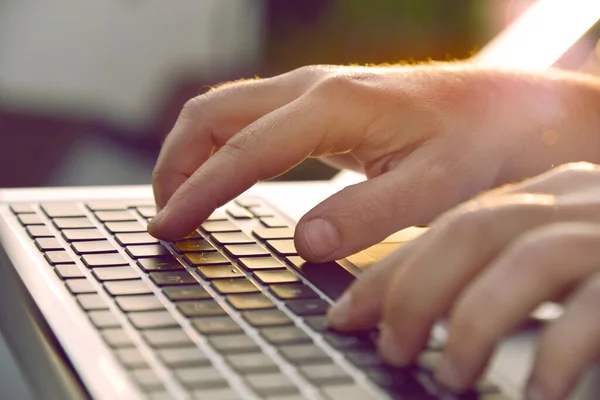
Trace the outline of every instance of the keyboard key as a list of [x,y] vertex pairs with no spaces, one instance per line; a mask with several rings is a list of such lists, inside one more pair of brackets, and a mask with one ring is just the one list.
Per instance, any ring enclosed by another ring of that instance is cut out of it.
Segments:
[[206,221],[227,221],[227,216],[224,210],[222,209],[216,209],[207,219]]
[[323,334],[323,337],[326,342],[333,347],[339,350],[370,350],[375,351],[375,346],[372,340],[367,335],[361,334],[346,334],[341,332],[329,331]]
[[262,205],[262,203],[259,199],[251,197],[238,197],[234,202],[239,206],[244,208],[257,207],[261,205]]
[[130,246],[126,247],[126,251],[129,256],[134,259],[141,258],[147,258],[167,256],[171,255],[167,249],[163,245],[157,244],[159,245],[138,245]]
[[116,299],[117,304],[124,312],[147,311],[162,310],[166,308],[155,295],[139,295],[137,296],[117,296]]
[[226,220],[217,221],[208,220],[202,224],[201,227],[204,231],[209,233],[218,232],[237,232],[241,230],[235,225],[231,222]]
[[272,326],[293,325],[293,321],[283,312],[279,310],[258,310],[254,311],[247,311],[242,314],[242,317],[251,325],[255,327],[267,327]]
[[128,210],[117,210],[113,211],[100,211],[94,212],[99,221],[104,222],[123,222],[136,221],[135,215],[132,211]]
[[176,307],[181,313],[187,317],[200,317],[221,316],[227,314],[223,308],[214,300],[201,300],[197,301],[192,301],[180,302],[176,303]]
[[311,288],[306,285],[302,283],[292,283],[290,284],[274,284],[269,286],[269,290],[277,297],[282,300],[295,299],[303,299],[316,298],[319,296]]
[[158,286],[179,285],[198,284],[198,281],[190,273],[185,270],[179,270],[177,271],[168,271],[152,272],[149,274],[152,281]]
[[92,211],[112,211],[127,210],[128,206],[128,203],[124,201],[102,200],[97,201],[91,201],[86,204],[88,208]]
[[260,206],[255,206],[250,208],[249,210],[256,218],[270,217],[274,216],[273,210],[269,207],[264,205],[258,205]]
[[312,339],[303,331],[299,328],[294,326],[287,326],[283,327],[269,327],[261,329],[260,332],[264,339],[270,343],[274,345],[281,345],[301,343],[312,342]]
[[375,367],[385,367],[386,365],[376,351],[367,351],[363,350],[361,351],[349,351],[344,353],[344,355],[347,360],[358,368]]
[[294,239],[294,230],[291,228],[273,228],[259,227],[252,231],[255,236],[262,240],[281,239]]
[[[218,389],[213,389],[193,390],[193,399],[198,400],[204,400],[208,399],[213,400],[239,400],[239,396],[233,389],[227,388],[222,388]],[[280,400],[285,400],[284,398]]]
[[175,242],[172,246],[174,250],[181,254],[185,253],[204,252],[216,251],[213,245],[204,239],[186,239]]
[[11,204],[10,207],[11,211],[16,214],[24,214],[35,213],[35,211],[32,205],[31,204],[21,203],[14,203],[16,204]]
[[143,312],[133,312],[128,314],[129,319],[134,326],[138,329],[148,329],[165,328],[178,327],[179,325],[175,319],[166,311],[147,311]]
[[81,209],[74,203],[45,203],[40,205],[42,209],[48,217],[52,218],[69,217],[84,217],[86,216],[82,209]]
[[106,229],[112,234],[123,233],[146,232],[147,228],[137,221],[130,221],[128,222],[111,222],[105,223]]
[[140,351],[136,348],[122,348],[115,351],[115,352],[120,362],[127,368],[140,368],[147,367],[148,364]]
[[220,245],[233,244],[250,244],[255,243],[255,240],[251,238],[243,232],[223,232],[221,233],[214,233],[211,235],[212,239]]
[[104,254],[86,254],[81,257],[84,264],[89,268],[103,267],[114,266],[128,266],[129,264],[127,260],[119,253],[106,253]]
[[111,281],[120,280],[139,279],[139,275],[134,269],[129,266],[122,267],[113,267],[97,268],[92,271],[92,275],[99,281]]
[[63,245],[56,238],[52,237],[53,238],[39,238],[35,240],[36,247],[41,251],[62,250],[64,249]]
[[353,379],[343,370],[338,366],[332,363],[325,363],[327,364],[313,365],[306,365],[299,367],[300,373],[304,376],[311,382],[317,385],[330,384],[351,383]]
[[104,283],[105,290],[112,296],[131,295],[151,294],[153,293],[149,285],[145,282],[141,280],[129,280],[127,281],[108,281]]
[[317,363],[330,362],[331,360],[329,356],[321,349],[313,344],[302,344],[298,345],[288,345],[279,347],[279,351],[283,357],[291,363],[296,364],[304,364]]
[[109,346],[113,348],[119,348],[132,347],[134,346],[133,342],[127,333],[123,329],[119,328],[112,328],[110,329],[105,329],[101,331],[102,336]]
[[240,333],[243,331],[234,320],[227,316],[222,317],[200,318],[191,320],[193,325],[200,333],[207,335],[218,334],[229,334]]
[[70,255],[66,251],[63,250],[59,251],[49,251],[44,253],[45,258],[51,265],[66,264],[73,264],[74,262]]
[[164,294],[172,301],[195,300],[211,299],[212,297],[202,286],[198,285],[194,286],[188,286],[166,287],[162,288]]
[[337,300],[341,295],[350,285],[355,279],[353,275],[336,262],[316,263],[311,263],[307,262],[300,257],[288,257],[287,259],[290,263],[299,273],[305,277],[320,290],[333,300]]
[[96,290],[91,283],[91,282],[86,279],[77,278],[75,279],[68,279],[64,282],[73,295],[88,293],[96,293]]
[[225,252],[232,257],[237,258],[241,257],[262,256],[267,256],[271,254],[258,244],[240,244],[238,245],[226,245],[224,248]]
[[168,367],[175,368],[184,367],[207,366],[211,364],[209,359],[203,351],[196,347],[189,347],[185,348],[162,349],[157,351],[159,357]]
[[228,214],[235,219],[249,219],[253,218],[253,214],[244,208],[232,206],[226,209],[227,214]]
[[63,238],[69,242],[83,241],[98,240],[105,239],[104,235],[98,229],[92,228],[94,229],[67,229],[62,231]]
[[105,300],[100,297],[96,292],[92,294],[82,294],[76,296],[78,302],[83,310],[87,311],[100,310],[108,309],[108,306]]
[[329,329],[329,325],[328,318],[325,316],[310,316],[303,319],[304,323],[305,323],[314,331],[319,332],[323,332],[328,330]]
[[84,229],[95,228],[92,222],[86,217],[82,217],[78,218],[54,218],[53,223],[57,229]]
[[156,205],[153,199],[149,198],[143,198],[145,199],[128,200],[128,207],[132,208],[145,207],[156,207]]
[[267,245],[272,251],[276,252],[279,256],[296,255],[297,251],[295,247],[293,239],[279,239],[277,240],[271,240],[267,241]]
[[218,279],[222,279],[239,278],[244,277],[242,272],[232,265],[225,266],[206,266],[198,267],[198,271],[203,278],[207,280]]
[[196,230],[190,233],[181,240],[190,239],[203,239],[203,236]]
[[153,244],[159,244],[159,241],[146,232],[140,232],[136,233],[120,233],[115,235],[116,241],[122,246],[136,245]]
[[140,215],[145,218],[154,218],[156,214],[156,207],[154,206],[148,206],[146,207],[137,207],[137,210]]
[[275,269],[285,269],[284,265],[276,259],[272,257],[250,257],[248,258],[240,258],[239,262],[242,267],[247,270],[252,270]]
[[214,265],[225,264],[230,264],[229,260],[221,254],[217,252],[203,252],[201,253],[189,253],[184,256],[185,261],[194,266]]
[[351,384],[353,385],[337,385],[327,386],[322,389],[328,400],[346,400],[350,399],[355,400],[372,400],[374,396],[363,388],[357,385]]
[[155,372],[147,368],[141,369],[135,369],[131,371],[133,376],[135,380],[141,388],[145,391],[153,391],[164,390],[163,384],[160,379]]
[[67,279],[78,278],[85,278],[85,277],[76,264],[60,264],[55,266],[55,273],[63,280]]
[[276,270],[274,271],[256,271],[252,274],[259,282],[265,285],[280,283],[289,283],[298,282],[299,278],[291,272],[287,270]]
[[426,389],[414,378],[411,368],[394,368],[385,366],[383,367],[370,368],[364,371],[368,378],[386,391],[393,391],[405,394],[405,395],[426,394]]
[[259,292],[260,290],[255,284],[248,280],[244,278],[239,278],[235,279],[221,279],[213,281],[212,285],[214,289],[222,295],[233,294],[246,293],[250,293]]
[[87,313],[89,317],[96,328],[100,329],[111,328],[117,328],[121,326],[115,315],[111,311],[107,310],[99,310],[97,311],[91,311]]
[[188,368],[180,368],[175,370],[175,375],[181,384],[188,389],[202,389],[218,387],[227,387],[228,383],[227,382],[214,367],[192,367]]
[[260,348],[250,337],[244,334],[237,334],[233,335],[229,335],[211,336],[208,340],[213,348],[218,352],[224,354],[240,353],[259,352]]
[[190,346],[194,346],[194,344],[187,334],[181,329],[157,329],[153,330],[142,331],[142,335],[151,347],[156,348],[166,348]]
[[262,397],[299,393],[299,391],[293,382],[286,376],[281,373],[271,373],[267,374],[259,374],[247,375],[245,378],[247,384]]
[[163,257],[159,258],[153,258],[141,259],[136,262],[145,272],[158,271],[168,271],[183,270],[184,266],[176,259],[173,257]]
[[264,218],[260,218],[261,223],[267,227],[268,228],[286,228],[288,227],[288,223],[284,220],[280,218],[276,217],[262,217]]
[[39,225],[43,225],[45,224],[43,219],[36,214],[21,214],[17,216],[17,217],[22,226]]
[[54,237],[54,235],[50,229],[47,226],[43,225],[32,225],[26,227],[27,234],[33,239],[37,238]]
[[81,255],[88,254],[111,253],[116,253],[117,249],[110,242],[106,240],[97,240],[95,241],[90,241],[76,242],[72,243],[71,247],[76,254]]
[[302,300],[290,300],[285,303],[288,308],[294,313],[299,316],[318,315],[325,315],[330,305],[322,299],[304,299]]
[[268,309],[275,307],[274,303],[268,298],[261,293],[252,293],[250,294],[236,294],[226,296],[227,300],[232,307],[238,310]]
[[280,371],[278,367],[266,354],[260,353],[251,353],[247,354],[237,354],[226,356],[225,359],[232,368],[241,374],[255,373],[274,372]]

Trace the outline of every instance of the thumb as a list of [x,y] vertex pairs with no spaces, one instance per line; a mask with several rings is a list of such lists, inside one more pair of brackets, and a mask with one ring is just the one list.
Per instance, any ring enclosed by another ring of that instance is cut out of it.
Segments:
[[398,230],[413,225],[428,223],[433,217],[460,202],[463,196],[452,176],[457,176],[430,147],[421,147],[403,159],[396,168],[374,178],[346,188],[327,199],[307,213],[298,223],[295,234],[295,245],[300,255],[307,260],[314,262],[320,262],[338,259],[348,256],[379,242]]

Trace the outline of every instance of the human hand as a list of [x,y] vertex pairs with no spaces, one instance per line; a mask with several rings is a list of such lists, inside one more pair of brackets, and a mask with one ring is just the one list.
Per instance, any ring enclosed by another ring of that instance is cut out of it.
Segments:
[[437,377],[442,383],[457,391],[468,389],[483,371],[500,339],[521,324],[540,303],[566,297],[565,313],[542,333],[528,387],[528,399],[564,399],[583,371],[600,353],[600,264],[600,166],[586,163],[564,165],[527,181],[494,190],[467,202],[440,216],[426,233],[411,243],[410,248],[400,250],[369,270],[349,288],[329,313],[332,327],[343,330],[365,330],[381,323],[380,352],[391,364],[403,365],[412,361],[424,347],[434,322],[448,314],[448,340]]
[[403,227],[428,222],[438,214],[488,188],[536,174],[561,163],[582,160],[595,161],[597,155],[599,86],[583,78],[554,71],[542,74],[480,69],[465,63],[415,66],[365,67],[314,66],[302,68],[273,78],[238,82],[222,86],[188,102],[163,147],[154,172],[153,186],[157,203],[162,210],[149,226],[150,233],[162,239],[173,240],[184,236],[196,228],[215,208],[234,198],[258,181],[279,175],[308,157],[324,157],[342,166],[354,168],[366,173],[369,180],[345,189],[326,200],[305,215],[296,227],[295,243],[300,255],[311,261],[339,259],[375,243]]

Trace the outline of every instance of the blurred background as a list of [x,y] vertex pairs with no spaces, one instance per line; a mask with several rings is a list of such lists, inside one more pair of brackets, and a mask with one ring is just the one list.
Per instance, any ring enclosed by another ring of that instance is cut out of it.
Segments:
[[[161,144],[186,100],[206,90],[207,86],[237,78],[275,75],[303,65],[321,63],[375,63],[409,61],[460,59],[469,57],[530,6],[535,0],[316,0],[180,0],[173,2],[158,0],[110,0],[96,1],[64,0],[57,2],[34,0],[0,1],[0,187],[144,184],[149,183],[152,169]],[[597,72],[600,49],[592,34],[577,44],[577,50],[559,61],[564,68],[582,68]],[[277,179],[287,180],[328,179],[336,172],[314,160],[307,161]]]

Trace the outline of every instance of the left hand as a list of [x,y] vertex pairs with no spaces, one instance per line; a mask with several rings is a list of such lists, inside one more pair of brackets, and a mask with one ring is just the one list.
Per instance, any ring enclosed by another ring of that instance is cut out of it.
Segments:
[[340,330],[371,329],[381,321],[380,352],[391,364],[403,365],[414,360],[426,343],[433,324],[444,315],[448,315],[448,342],[436,378],[454,391],[462,391],[470,387],[484,370],[498,342],[526,319],[540,303],[567,297],[565,313],[542,333],[527,391],[527,398],[562,399],[568,395],[585,369],[600,353],[600,172],[600,166],[584,163],[563,165],[544,174],[516,185],[502,187],[478,197],[448,212],[435,221],[428,232],[368,271],[354,284],[330,311],[331,325]]

